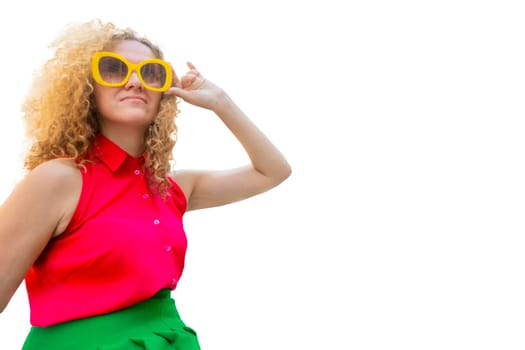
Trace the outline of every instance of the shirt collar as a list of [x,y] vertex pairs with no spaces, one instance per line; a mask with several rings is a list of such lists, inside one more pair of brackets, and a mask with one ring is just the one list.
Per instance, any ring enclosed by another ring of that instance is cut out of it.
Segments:
[[[102,134],[98,134],[95,140],[93,150],[93,154],[100,160],[113,172],[117,171],[123,164],[128,157],[133,159],[128,153]],[[136,158],[139,162],[144,158],[142,157]]]

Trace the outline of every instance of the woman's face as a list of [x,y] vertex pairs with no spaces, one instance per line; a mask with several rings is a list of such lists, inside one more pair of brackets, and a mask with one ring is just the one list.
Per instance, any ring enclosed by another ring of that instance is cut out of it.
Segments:
[[[100,85],[95,82],[94,89],[95,100],[99,116],[99,120],[102,131],[112,128],[119,127],[135,127],[145,130],[153,121],[158,111],[162,94],[163,93],[147,90],[142,84],[134,71],[128,82],[124,85],[120,87],[109,87]],[[116,44],[111,51],[120,54],[132,63],[138,63],[145,59],[154,57],[153,53],[149,47],[137,41],[131,40],[125,40]]]

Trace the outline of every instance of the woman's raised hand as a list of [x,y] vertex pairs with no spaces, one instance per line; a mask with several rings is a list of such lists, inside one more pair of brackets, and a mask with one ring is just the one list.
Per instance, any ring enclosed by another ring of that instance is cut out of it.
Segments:
[[201,73],[197,69],[191,62],[187,62],[189,70],[179,79],[173,70],[173,86],[165,94],[175,95],[181,98],[185,101],[193,105],[215,111],[220,104],[220,102],[226,98],[225,92],[219,87],[203,77]]

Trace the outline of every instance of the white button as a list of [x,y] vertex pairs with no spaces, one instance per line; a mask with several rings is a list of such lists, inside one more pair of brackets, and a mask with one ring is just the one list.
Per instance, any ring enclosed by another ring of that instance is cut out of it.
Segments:
[[166,252],[170,252],[172,250],[172,246],[168,245],[165,247]]
[[148,199],[149,197],[149,195],[147,194],[143,194],[142,197],[144,199]]
[[156,219],[152,222],[156,225],[160,224],[160,220]]
[[135,175],[140,175],[141,173],[142,172],[138,169],[134,170],[134,172]]

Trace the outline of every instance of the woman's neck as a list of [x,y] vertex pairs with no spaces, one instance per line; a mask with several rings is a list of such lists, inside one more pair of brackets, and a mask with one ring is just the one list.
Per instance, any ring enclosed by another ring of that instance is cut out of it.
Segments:
[[101,132],[102,134],[125,151],[130,155],[134,157],[138,157],[144,154],[145,147],[145,140],[144,131],[140,130],[136,128],[125,129],[121,128],[117,129],[113,128],[103,128]]

